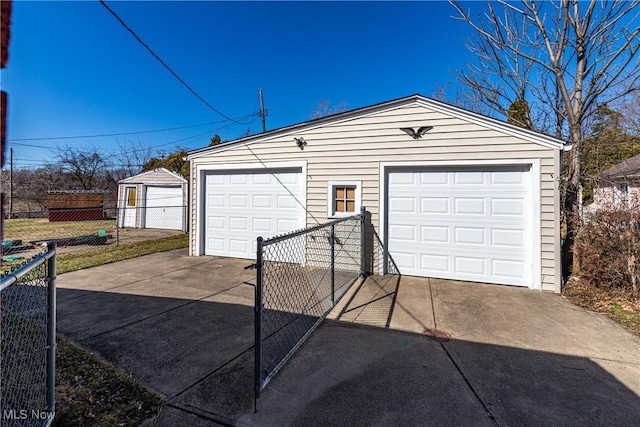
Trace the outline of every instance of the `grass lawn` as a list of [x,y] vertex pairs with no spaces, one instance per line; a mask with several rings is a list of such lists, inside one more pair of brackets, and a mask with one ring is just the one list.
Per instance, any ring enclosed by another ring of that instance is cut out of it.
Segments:
[[4,221],[4,238],[9,240],[14,239],[21,239],[25,243],[33,240],[52,239],[66,237],[70,237],[94,234],[100,230],[104,230],[108,232],[115,228],[116,223],[114,219],[106,220],[84,221],[49,222],[47,218],[38,218],[36,219],[13,219]]
[[188,234],[181,234],[179,235],[148,241],[143,241],[124,245],[103,247],[76,252],[60,254],[57,258],[57,274],[88,268],[141,256],[153,253],[183,248],[188,246]]

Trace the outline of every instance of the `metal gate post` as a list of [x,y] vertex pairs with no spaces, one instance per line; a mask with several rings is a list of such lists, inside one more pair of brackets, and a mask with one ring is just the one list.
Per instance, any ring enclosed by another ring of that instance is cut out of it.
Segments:
[[331,299],[331,306],[334,307],[335,305],[335,224],[331,225],[330,244],[331,257],[330,272],[330,277]]
[[47,386],[46,390],[47,410],[51,415],[55,412],[55,365],[56,343],[56,288],[55,284],[56,276],[56,244],[50,241],[47,245],[48,252],[53,252],[47,262],[47,279],[48,283],[47,290],[48,305],[47,310],[47,315],[48,319],[47,326]]
[[255,315],[255,350],[254,354],[255,358],[255,390],[254,409],[257,413],[257,399],[259,398],[261,389],[261,345],[262,339],[261,335],[262,311],[263,265],[263,238],[258,236],[257,241],[256,264],[256,272],[255,301],[254,305]]
[[361,205],[360,220],[360,253],[361,257],[360,264],[360,277],[366,277],[366,249],[365,251],[366,245],[366,207]]

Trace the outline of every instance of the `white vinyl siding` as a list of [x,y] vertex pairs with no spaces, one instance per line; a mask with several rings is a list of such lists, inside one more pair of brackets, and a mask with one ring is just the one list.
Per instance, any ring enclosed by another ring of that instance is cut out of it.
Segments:
[[[252,152],[265,162],[307,161],[305,204],[308,210],[306,225],[327,221],[327,182],[332,181],[361,181],[361,204],[371,213],[374,226],[380,230],[379,200],[380,162],[449,161],[492,161],[498,159],[538,159],[540,170],[540,198],[531,202],[540,205],[540,237],[542,266],[541,276],[542,290],[560,291],[560,279],[550,261],[557,259],[555,240],[559,234],[557,227],[556,195],[559,166],[553,155],[557,150],[510,135],[506,133],[431,110],[426,106],[413,104],[330,123],[289,133],[277,134],[264,140],[251,143]],[[196,169],[199,165],[214,165],[256,163],[257,159],[244,145],[239,144],[211,154],[201,153],[192,156],[192,177],[197,176]],[[402,127],[416,127],[425,125],[434,126],[422,139],[415,140],[398,129]],[[296,145],[293,137],[304,138],[308,144],[302,152]],[[192,231],[196,224],[196,203],[191,204]],[[196,255],[196,236],[191,235],[191,253]],[[195,179],[191,178],[191,193],[197,198]]]

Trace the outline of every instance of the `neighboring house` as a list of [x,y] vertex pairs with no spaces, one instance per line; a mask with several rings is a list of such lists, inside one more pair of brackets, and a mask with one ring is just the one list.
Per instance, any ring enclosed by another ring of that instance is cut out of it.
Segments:
[[[568,149],[563,141],[527,130],[418,95],[414,95],[286,127],[190,152],[187,156],[191,163],[190,255],[212,255],[255,259],[255,241],[258,236],[269,237],[342,216],[357,213],[362,205],[370,212],[373,225],[404,275],[409,275],[511,285],[558,292],[561,285],[559,179],[561,151]],[[405,129],[422,127],[433,127],[415,140]]]
[[622,208],[634,206],[640,209],[640,153],[608,169],[597,176],[594,191],[594,202],[598,210],[615,208]]
[[188,231],[186,213],[188,202],[187,182],[183,177],[164,168],[142,173],[120,181],[118,187],[118,227],[165,229],[170,229]]

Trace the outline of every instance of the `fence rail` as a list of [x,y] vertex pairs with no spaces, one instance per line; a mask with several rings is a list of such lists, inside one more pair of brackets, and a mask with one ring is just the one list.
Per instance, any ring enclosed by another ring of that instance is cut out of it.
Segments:
[[51,426],[55,412],[55,387],[56,299],[55,290],[56,248],[54,243],[49,243],[45,252],[35,257],[19,268],[0,278],[0,424],[4,426]]
[[267,384],[324,319],[340,299],[359,278],[373,273],[382,274],[398,274],[397,268],[377,236],[366,211],[363,207],[359,214],[265,240],[259,237],[257,243],[255,302],[255,394],[256,400]]

